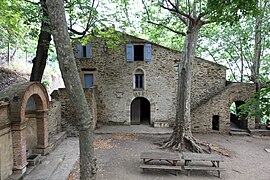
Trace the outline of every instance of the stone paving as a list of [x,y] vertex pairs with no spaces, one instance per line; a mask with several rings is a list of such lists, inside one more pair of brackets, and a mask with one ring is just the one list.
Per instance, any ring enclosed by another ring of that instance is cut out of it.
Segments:
[[79,142],[78,138],[67,138],[53,151],[43,159],[41,163],[28,174],[24,177],[24,180],[65,180],[67,179],[70,172],[73,168],[75,164],[75,163],[79,158]]
[[[70,172],[73,168],[76,162],[79,158],[79,138],[67,138],[53,151],[43,159],[41,163],[31,171],[23,178],[26,180],[66,180]],[[133,125],[131,126],[103,126],[96,130],[95,129],[95,134],[101,134],[124,133],[131,133],[146,134],[161,135],[168,134],[172,133],[172,128],[154,128],[147,125]]]

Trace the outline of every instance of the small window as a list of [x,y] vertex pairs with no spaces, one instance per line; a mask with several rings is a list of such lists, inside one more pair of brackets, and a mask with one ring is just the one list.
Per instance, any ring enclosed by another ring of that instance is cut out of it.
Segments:
[[84,74],[84,88],[92,88],[93,86],[93,74]]
[[151,44],[137,45],[130,44],[126,44],[126,60],[127,62],[140,61],[146,61],[144,62],[150,63],[152,58],[152,48]]
[[89,45],[81,45],[81,44],[77,46],[77,58],[91,58],[92,54],[91,50],[91,46]]
[[142,74],[135,74],[135,88],[142,89],[144,88],[144,75]]
[[86,57],[87,55],[86,50],[87,52],[87,50],[86,46],[82,46],[83,50],[82,48],[83,52],[82,50],[83,54],[83,56],[81,57]]
[[144,61],[144,45],[134,45],[134,61]]

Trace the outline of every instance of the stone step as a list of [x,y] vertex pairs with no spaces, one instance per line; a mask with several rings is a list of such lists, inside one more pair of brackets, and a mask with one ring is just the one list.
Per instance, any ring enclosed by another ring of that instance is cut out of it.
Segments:
[[250,130],[250,134],[252,135],[265,136],[270,136],[270,130],[264,129],[252,129],[254,130]]
[[229,135],[230,134],[232,136],[249,136],[250,134],[246,131],[247,132],[239,131],[230,131]]
[[67,136],[66,132],[61,132],[51,137],[49,141],[49,151],[47,152],[50,152],[54,150],[57,146],[67,138]]

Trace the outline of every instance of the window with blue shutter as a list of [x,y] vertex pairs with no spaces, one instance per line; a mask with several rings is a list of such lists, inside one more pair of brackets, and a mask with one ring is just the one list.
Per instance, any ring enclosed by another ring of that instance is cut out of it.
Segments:
[[92,54],[91,47],[90,45],[77,45],[77,58],[91,58]]
[[84,74],[84,88],[89,88],[93,87],[93,74]]
[[144,59],[146,62],[150,62],[152,58],[152,51],[151,44],[145,44],[144,47]]
[[91,50],[91,46],[89,45],[84,46],[86,47],[86,56],[85,57],[87,58],[91,58],[92,54]]
[[130,44],[126,44],[126,56],[127,62],[139,61],[143,61],[150,62],[152,58],[152,49],[151,44],[144,44],[146,45],[139,44],[134,44],[136,45]]
[[77,45],[77,58],[82,58],[83,50],[81,43],[80,45]]
[[132,44],[126,44],[126,58],[127,62],[132,62],[134,59],[134,48]]

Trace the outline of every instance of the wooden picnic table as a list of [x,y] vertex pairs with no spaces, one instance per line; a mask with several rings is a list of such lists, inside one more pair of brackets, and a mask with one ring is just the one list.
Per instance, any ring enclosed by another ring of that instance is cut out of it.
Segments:
[[[177,153],[167,152],[160,152],[152,151],[148,152],[142,152],[139,158],[143,160],[143,164],[140,165],[140,168],[145,169],[155,169],[172,170],[179,171],[181,170],[181,166],[176,164],[179,161],[181,161],[181,154]],[[159,162],[166,162],[165,164],[163,163],[156,163]]]
[[[220,171],[224,170],[226,169],[220,168],[220,162],[222,162],[224,161],[222,157],[222,156],[214,154],[193,153],[182,153],[182,157],[185,161],[184,168],[188,172],[188,176],[190,175],[190,171],[193,170],[202,170],[217,171],[218,173],[218,177],[221,177]],[[197,165],[193,163],[192,164],[190,163],[196,161],[208,161],[212,163],[212,166],[202,165]]]

